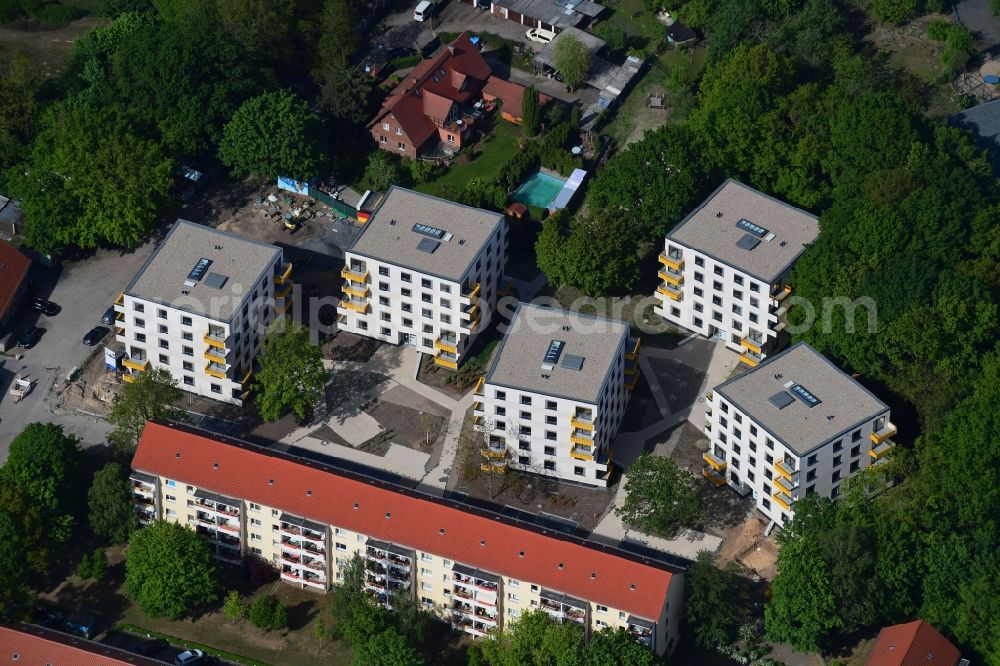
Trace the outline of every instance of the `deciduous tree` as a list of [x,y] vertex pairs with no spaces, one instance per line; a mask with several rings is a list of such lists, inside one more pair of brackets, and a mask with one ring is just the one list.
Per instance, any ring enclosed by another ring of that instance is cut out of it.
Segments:
[[261,181],[283,176],[309,181],[319,174],[326,144],[326,132],[321,121],[310,109],[307,103],[289,91],[267,92],[244,102],[223,129],[223,135],[219,148],[219,159],[237,175],[249,175]]
[[584,653],[582,664],[586,666],[654,666],[657,662],[657,658],[652,650],[638,643],[633,636],[621,627],[614,629],[608,627],[593,633]]
[[590,52],[582,42],[568,34],[564,34],[556,39],[553,56],[553,63],[555,68],[562,76],[564,83],[571,89],[575,89],[585,81],[590,68],[591,60]]
[[351,663],[355,666],[421,666],[425,663],[418,651],[414,649],[400,633],[390,627],[381,632],[370,637],[357,650]]
[[708,551],[699,551],[696,562],[687,570],[686,581],[685,624],[699,646],[710,650],[735,643],[740,622],[746,615],[745,606],[746,600],[738,581],[734,565],[730,563],[722,570],[716,565],[714,554]]
[[629,469],[625,486],[626,498],[622,506],[616,509],[616,513],[629,525],[648,533],[664,537],[672,537],[680,528],[690,525],[700,515],[702,508],[701,496],[695,480],[689,472],[678,467],[673,459],[646,453],[639,457]]
[[19,538],[19,529],[16,520],[4,510],[0,510],[0,621],[9,622],[21,619],[28,614],[30,595],[26,583],[29,571],[25,557],[24,547]]
[[180,400],[182,394],[170,372],[161,368],[151,368],[143,372],[132,382],[125,384],[115,400],[108,420],[116,429],[107,437],[122,458],[129,458],[134,451],[147,421],[154,420],[183,420],[183,412],[173,406]]
[[246,602],[237,590],[231,590],[226,596],[223,602],[222,612],[234,625],[248,616],[248,607]]
[[133,534],[126,552],[125,567],[126,571],[125,588],[127,596],[137,602],[144,612],[153,617],[165,617],[175,620],[217,600],[219,595],[217,567],[206,542],[187,526],[172,522],[157,521]]
[[107,539],[114,544],[122,544],[127,542],[132,532],[138,528],[138,522],[131,494],[131,484],[123,466],[115,461],[103,466],[94,476],[87,497],[89,513],[89,522],[92,530],[99,536]]
[[269,421],[276,420],[290,409],[301,421],[309,418],[318,402],[323,397],[326,375],[320,349],[310,341],[310,333],[308,328],[287,318],[280,318],[270,325],[263,342],[254,386],[257,392],[256,401],[261,417]]

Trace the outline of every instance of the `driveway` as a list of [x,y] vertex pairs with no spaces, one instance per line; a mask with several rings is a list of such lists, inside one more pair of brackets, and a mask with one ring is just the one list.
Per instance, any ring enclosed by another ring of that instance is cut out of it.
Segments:
[[[33,293],[54,302],[62,308],[56,316],[48,317],[32,311],[25,311],[15,326],[14,331],[20,331],[29,325],[37,325],[45,331],[35,348],[24,350],[12,347],[5,357],[0,357],[0,453],[0,463],[6,460],[10,440],[22,431],[27,424],[37,421],[58,423],[90,445],[103,443],[110,428],[103,420],[79,414],[57,416],[51,412],[57,388],[74,367],[82,366],[91,353],[103,353],[103,345],[88,347],[82,344],[82,337],[93,327],[99,325],[101,316],[126,286],[153,249],[151,242],[132,252],[101,250],[84,259],[63,262],[61,267],[47,268],[36,264],[32,269]],[[27,372],[35,382],[30,394],[17,404],[7,392],[17,371]]]
[[1000,18],[995,15],[991,9],[989,0],[962,0],[954,4],[954,11],[962,24],[972,32],[976,39],[981,41],[980,50],[988,50],[1000,43]]
[[450,0],[439,5],[439,12],[428,21],[418,22],[413,20],[413,9],[418,2],[412,0],[404,9],[385,18],[378,28],[385,31],[381,34],[373,34],[370,40],[375,50],[380,44],[385,50],[397,47],[412,47],[417,36],[423,31],[427,30],[436,34],[469,32],[473,35],[486,32],[529,46],[537,53],[543,45],[529,41],[526,37],[527,27],[511,21],[497,18],[485,10],[480,10],[455,0]]

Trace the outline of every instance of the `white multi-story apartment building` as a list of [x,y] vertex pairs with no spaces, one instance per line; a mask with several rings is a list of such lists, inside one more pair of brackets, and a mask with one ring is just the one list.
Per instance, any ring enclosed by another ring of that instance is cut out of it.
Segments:
[[478,333],[487,326],[496,304],[507,256],[507,230],[505,216],[392,186],[345,254],[343,296],[338,306],[338,329],[398,344],[408,344],[434,356],[435,363],[454,370]]
[[146,520],[166,520],[188,525],[207,540],[220,560],[233,563],[253,555],[273,564],[283,582],[322,592],[343,577],[343,570],[355,554],[364,560],[366,587],[378,601],[391,606],[400,594],[419,602],[438,618],[476,637],[488,635],[528,610],[542,609],[558,621],[581,623],[587,636],[604,628],[625,628],[639,641],[663,655],[676,646],[683,602],[683,570],[674,566],[462,504],[263,447],[172,424],[148,423],[134,455],[132,479],[137,509]]
[[741,353],[741,361],[752,367],[787,343],[785,299],[792,291],[786,280],[796,260],[819,233],[818,218],[729,178],[667,235],[664,252],[659,256],[661,282],[655,295],[661,303],[654,310],[671,323],[708,337],[723,340],[730,349]]
[[522,303],[516,310],[489,371],[475,388],[474,419],[485,440],[482,449],[484,470],[503,473],[509,467],[591,485],[606,486],[611,474],[612,444],[624,416],[630,394],[639,376],[638,360],[639,340],[629,338],[629,326],[624,322]]
[[116,301],[116,339],[126,346],[124,380],[130,381],[150,367],[168,370],[183,390],[238,405],[246,398],[253,362],[259,350],[265,328],[274,318],[276,312],[286,312],[291,306],[291,264],[284,263],[281,248],[179,219]]
[[890,420],[889,407],[806,343],[801,342],[715,387],[707,397],[705,433],[710,437],[710,450],[704,454],[704,475],[717,486],[727,484],[742,494],[752,493],[761,512],[781,525],[792,518],[795,501],[810,493],[836,498],[844,481],[874,464],[880,464],[892,446],[896,428]]

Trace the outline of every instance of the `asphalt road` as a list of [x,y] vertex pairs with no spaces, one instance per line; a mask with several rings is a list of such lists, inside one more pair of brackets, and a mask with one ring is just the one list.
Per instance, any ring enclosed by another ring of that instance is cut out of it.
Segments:
[[[126,631],[119,631],[111,634],[102,642],[129,651],[136,652],[141,646],[153,643],[153,639]],[[168,645],[153,651],[146,656],[150,658],[159,660],[172,665],[175,657],[187,648]],[[223,666],[237,665],[212,657],[208,657],[198,664],[219,664]]]
[[[30,325],[37,325],[45,332],[35,347],[25,350],[13,347],[0,362],[0,463],[6,460],[10,440],[28,424],[36,421],[61,423],[67,431],[80,437],[85,445],[101,444],[110,428],[103,420],[77,414],[57,416],[51,412],[56,387],[61,385],[69,372],[75,367],[82,366],[92,352],[103,353],[103,345],[88,347],[82,344],[82,337],[93,327],[101,324],[100,317],[125,287],[154,248],[151,242],[132,252],[100,250],[84,259],[64,262],[58,267],[48,268],[35,264],[30,275],[33,282],[30,294],[51,300],[62,308],[57,315],[50,317],[25,309],[13,329],[18,333]],[[30,394],[16,404],[8,390],[17,371],[26,371],[35,382]],[[16,359],[15,354],[23,354],[22,358]]]

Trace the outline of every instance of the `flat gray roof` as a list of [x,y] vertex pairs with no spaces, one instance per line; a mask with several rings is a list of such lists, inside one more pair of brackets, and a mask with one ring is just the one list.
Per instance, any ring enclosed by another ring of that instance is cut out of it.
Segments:
[[[502,214],[471,207],[399,187],[393,186],[386,194],[381,203],[355,239],[348,251],[360,255],[452,281],[461,281],[477,256],[503,222]],[[414,230],[415,223],[444,232],[432,253],[417,249],[422,240],[434,238]]]
[[[769,283],[773,283],[790,267],[807,246],[818,237],[818,217],[728,178],[724,183],[669,233],[667,237]],[[751,251],[736,245],[748,232],[736,225],[742,219],[768,232]]]
[[[592,403],[596,403],[605,379],[621,352],[621,345],[629,336],[629,327],[625,322],[552,308],[521,303],[517,308],[487,376],[486,383]],[[551,341],[563,341],[558,360],[550,368],[542,368]],[[572,357],[582,357],[582,364]]]
[[[124,292],[130,296],[164,304],[221,321],[228,321],[236,311],[243,299],[253,288],[281,252],[280,248],[199,224],[179,219],[154,252],[147,260]],[[201,278],[190,285],[189,275],[202,258],[211,261]],[[209,277],[214,274],[223,278],[221,289],[210,285],[220,283],[220,278]]]
[[[767,359],[756,367],[717,386],[714,390],[780,440],[798,455],[802,455],[888,410],[888,406],[805,342],[799,342],[783,352]],[[809,395],[816,402],[815,406],[809,406]]]

